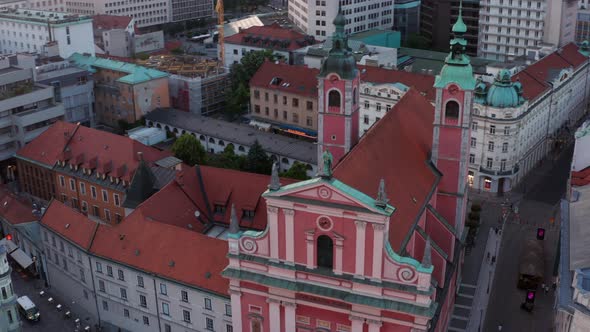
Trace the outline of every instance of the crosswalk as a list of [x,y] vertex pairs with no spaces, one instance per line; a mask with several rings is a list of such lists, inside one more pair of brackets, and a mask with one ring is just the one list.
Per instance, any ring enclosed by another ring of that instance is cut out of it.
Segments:
[[476,285],[462,283],[459,288],[459,291],[456,298],[450,323],[447,331],[454,332],[462,332],[466,331],[466,330],[471,312],[474,297],[476,289]]

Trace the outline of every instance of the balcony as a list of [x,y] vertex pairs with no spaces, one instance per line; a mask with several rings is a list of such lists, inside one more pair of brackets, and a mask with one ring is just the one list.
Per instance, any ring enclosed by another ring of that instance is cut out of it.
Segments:
[[483,174],[487,174],[487,175],[503,177],[504,176],[513,176],[517,174],[519,170],[519,165],[517,164],[510,170],[496,170],[485,168],[484,166],[480,166],[479,172]]

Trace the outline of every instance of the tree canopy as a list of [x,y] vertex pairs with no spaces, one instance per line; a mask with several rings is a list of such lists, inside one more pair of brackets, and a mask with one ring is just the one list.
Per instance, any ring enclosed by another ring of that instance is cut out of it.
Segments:
[[248,152],[244,165],[244,170],[250,172],[262,174],[270,174],[272,167],[272,162],[262,147],[257,140],[256,140]]
[[310,178],[307,174],[307,166],[303,163],[296,161],[295,161],[288,171],[281,173],[280,176],[283,177],[299,180],[306,180]]
[[198,164],[206,164],[206,153],[205,149],[197,139],[193,135],[187,134],[183,134],[175,141],[172,147],[172,151],[176,157],[180,159],[186,163],[191,166]]

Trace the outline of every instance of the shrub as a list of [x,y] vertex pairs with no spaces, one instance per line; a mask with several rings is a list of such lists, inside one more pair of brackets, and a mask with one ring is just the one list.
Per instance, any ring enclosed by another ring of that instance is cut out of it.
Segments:
[[474,203],[471,207],[471,211],[478,212],[482,210],[481,205]]

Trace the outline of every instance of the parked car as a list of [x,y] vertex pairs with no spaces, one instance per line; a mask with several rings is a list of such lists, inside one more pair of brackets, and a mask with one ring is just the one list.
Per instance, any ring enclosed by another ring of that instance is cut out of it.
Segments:
[[19,313],[27,320],[36,321],[40,320],[40,314],[39,310],[31,300],[28,296],[22,296],[17,299],[17,305]]

